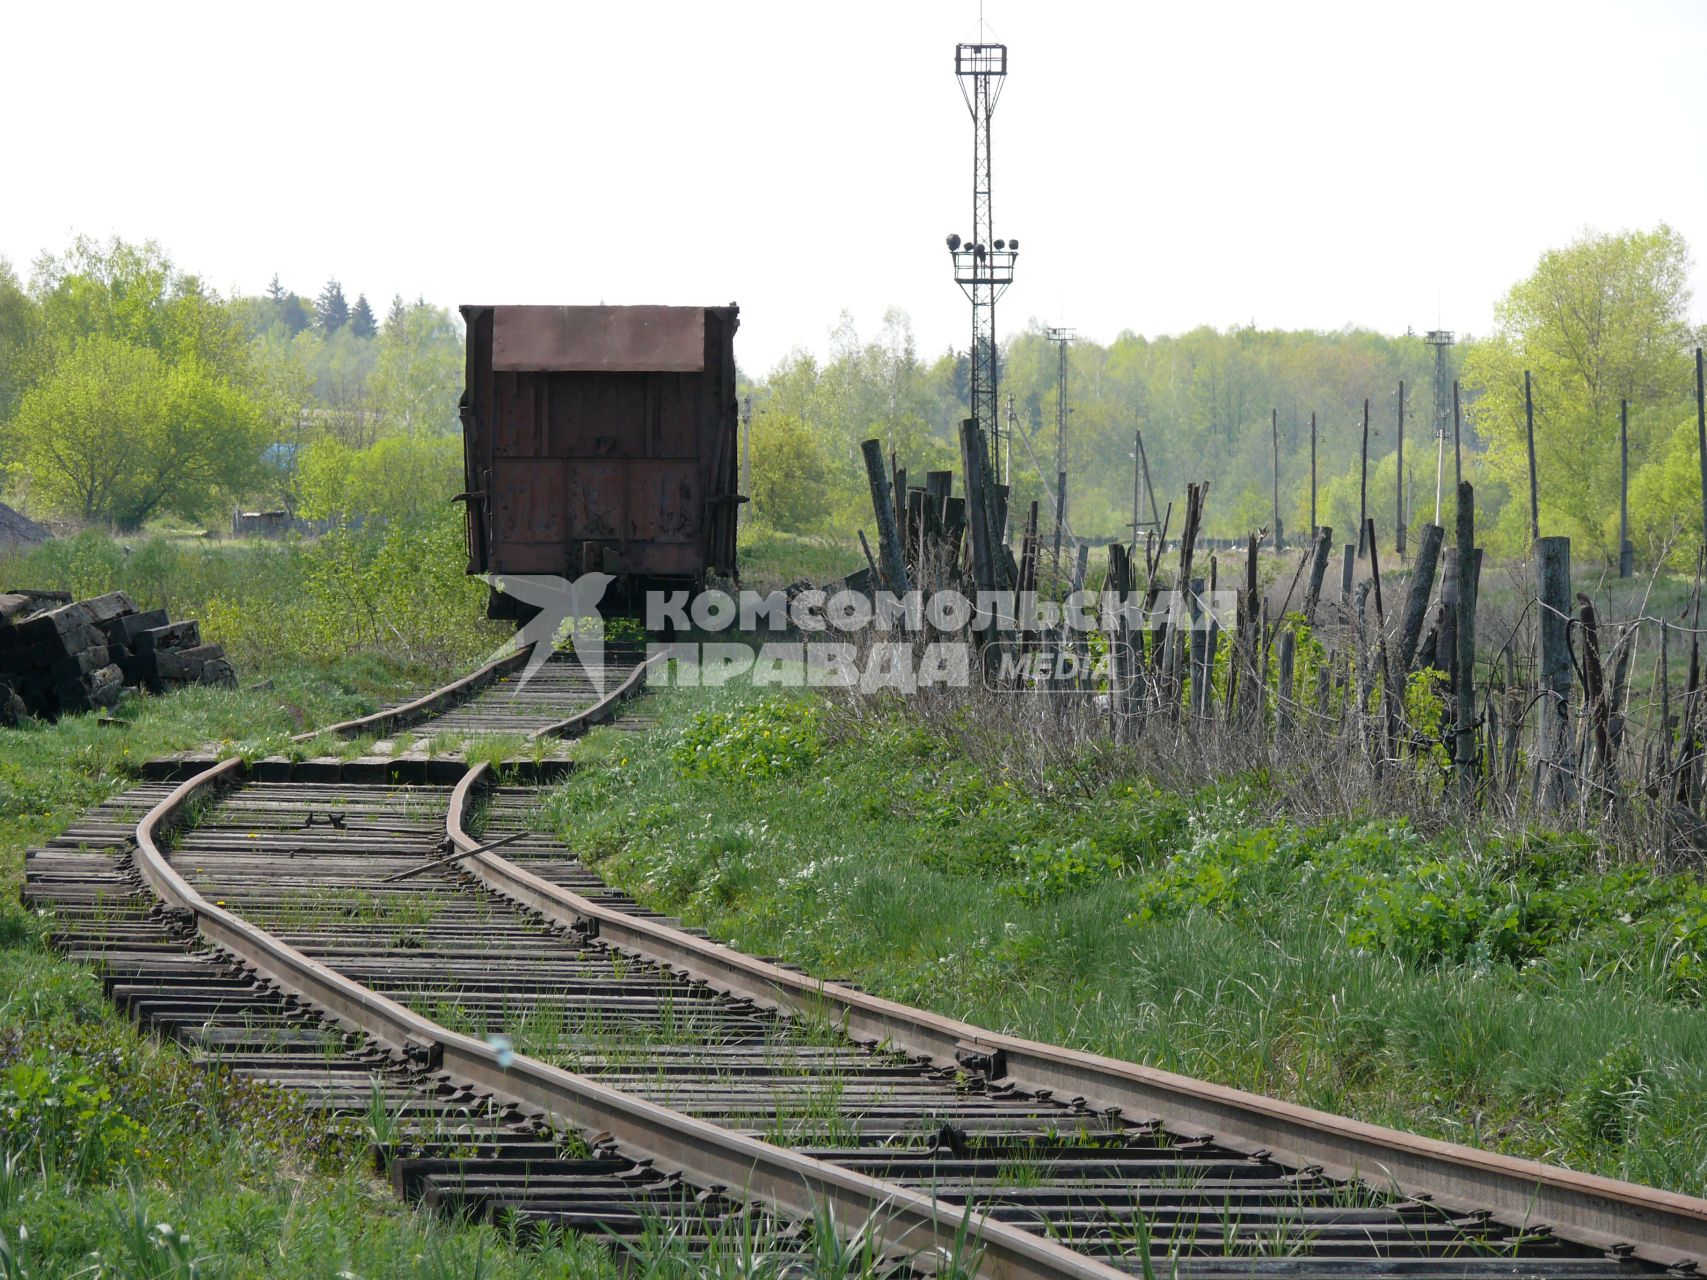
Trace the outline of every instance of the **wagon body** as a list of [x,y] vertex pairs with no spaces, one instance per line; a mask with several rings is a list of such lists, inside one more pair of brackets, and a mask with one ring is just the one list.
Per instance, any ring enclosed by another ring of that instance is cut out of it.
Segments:
[[[597,570],[617,578],[606,600],[637,606],[647,588],[701,585],[709,573],[734,578],[737,503],[737,396],[733,343],[738,307],[707,308],[648,306],[466,306],[467,368],[461,411],[464,432],[469,573],[573,576]],[[507,616],[504,598],[494,598],[494,616]]]

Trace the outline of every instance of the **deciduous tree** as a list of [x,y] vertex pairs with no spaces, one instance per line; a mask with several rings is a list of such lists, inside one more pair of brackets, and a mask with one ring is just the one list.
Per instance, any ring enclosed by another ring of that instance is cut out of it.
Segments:
[[[1618,523],[1619,401],[1626,397],[1641,410],[1679,406],[1687,395],[1691,368],[1685,354],[1692,337],[1687,321],[1690,255],[1684,239],[1663,224],[1654,230],[1614,234],[1587,233],[1569,246],[1543,254],[1534,272],[1512,288],[1496,309],[1497,331],[1470,351],[1465,364],[1465,384],[1477,397],[1475,426],[1488,443],[1491,463],[1514,494],[1528,494],[1528,462],[1523,382],[1525,369],[1532,374],[1537,465],[1543,533],[1572,535],[1580,547],[1615,556]],[[1653,436],[1661,421],[1675,421],[1675,414],[1632,418],[1631,462],[1641,464],[1666,442]],[[1528,503],[1510,503],[1502,528],[1509,546],[1522,547],[1528,541]]]
[[265,435],[255,403],[208,366],[192,358],[170,365],[155,351],[103,334],[86,338],[58,359],[50,373],[25,393],[13,423],[13,470],[35,504],[57,513],[132,530],[159,513],[201,519],[256,478]]

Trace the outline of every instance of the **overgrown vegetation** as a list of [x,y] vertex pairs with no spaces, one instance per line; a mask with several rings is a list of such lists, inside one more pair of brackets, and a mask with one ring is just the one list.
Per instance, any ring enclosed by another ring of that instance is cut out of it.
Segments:
[[1092,746],[1058,752],[1041,768],[1023,744],[995,742],[993,721],[921,718],[897,705],[833,703],[734,689],[660,694],[658,732],[596,736],[547,814],[616,883],[753,951],[781,954],[817,972],[849,975],[875,991],[1020,1034],[1130,1058],[1383,1123],[1699,1194],[1707,1184],[1707,1028],[1701,965],[1707,960],[1707,890],[1697,878],[1618,860],[1589,837],[1477,828],[1424,833],[1400,818],[1292,816],[1265,774],[1242,774],[1183,791],[1146,780],[1118,755]]
[[467,668],[501,643],[509,631],[484,619],[486,584],[465,574],[461,522],[455,511],[441,511],[363,528],[340,528],[318,539],[226,544],[154,537],[136,542],[119,541],[95,530],[47,543],[25,555],[0,556],[0,583],[69,591],[80,598],[115,589],[128,590],[140,608],[166,608],[175,617],[197,617],[206,638],[224,645],[242,674],[288,660],[331,663],[356,653],[416,665],[424,676],[443,678]]
[[612,1276],[615,1272],[600,1242],[549,1238],[538,1244],[520,1242],[502,1231],[405,1209],[370,1172],[360,1134],[337,1135],[300,1110],[290,1095],[202,1069],[176,1049],[145,1037],[108,1003],[94,974],[51,953],[44,940],[53,922],[22,910],[17,899],[23,849],[65,828],[89,803],[128,784],[142,759],[209,743],[253,753],[275,748],[290,730],[372,707],[397,694],[396,676],[370,662],[327,672],[275,670],[268,692],[197,689],[126,704],[124,730],[101,727],[91,715],[0,734],[0,1126],[0,1275],[16,1280],[78,1275],[112,1280],[238,1277],[517,1277]]
[[134,530],[166,518],[197,523],[216,519],[235,502],[254,502],[333,519],[395,518],[444,503],[457,491],[461,454],[442,442],[457,431],[456,400],[461,371],[460,327],[444,309],[394,298],[382,323],[363,295],[351,306],[333,279],[310,307],[276,280],[262,296],[224,298],[154,244],[77,237],[64,254],[40,256],[26,285],[0,260],[0,460],[12,490],[34,513]]

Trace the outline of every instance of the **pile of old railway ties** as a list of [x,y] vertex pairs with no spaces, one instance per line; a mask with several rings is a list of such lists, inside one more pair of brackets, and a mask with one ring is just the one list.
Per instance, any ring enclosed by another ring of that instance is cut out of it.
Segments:
[[[249,782],[232,787],[178,836],[172,863],[200,893],[334,970],[439,1022],[480,1035],[681,1112],[986,1214],[1133,1274],[1163,1259],[1180,1275],[1559,1277],[1612,1280],[1658,1269],[1409,1198],[1384,1197],[1136,1118],[947,1068],[762,1008],[558,926],[484,888],[442,853],[449,788],[367,783]],[[363,1133],[401,1196],[523,1228],[586,1231],[634,1242],[663,1232],[696,1249],[762,1215],[733,1187],[695,1186],[627,1155],[604,1134],[555,1132],[543,1120],[355,1036],[206,943],[155,904],[130,862],[136,820],[172,790],[150,783],[103,802],[27,861],[25,901],[53,912],[55,945],[99,967],[111,999],[208,1066],[287,1091],[328,1128]],[[530,788],[499,787],[487,794],[482,840],[533,873],[620,912],[651,915],[600,879],[555,838],[528,829],[540,795]],[[806,1224],[765,1220],[782,1249],[805,1251]]]

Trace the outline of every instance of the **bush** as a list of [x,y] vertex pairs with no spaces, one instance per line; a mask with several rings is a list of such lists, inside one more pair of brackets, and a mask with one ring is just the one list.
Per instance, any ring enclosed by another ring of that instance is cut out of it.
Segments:
[[205,638],[223,644],[240,668],[292,657],[322,662],[368,652],[448,672],[489,654],[508,632],[484,619],[486,584],[466,575],[463,525],[459,511],[440,508],[420,517],[336,531],[318,539],[235,545],[150,539],[134,549],[94,530],[53,542],[0,565],[0,577],[12,584],[67,590],[81,598],[116,589],[128,590],[140,608],[166,608],[175,618],[198,618]]
[[0,1073],[0,1129],[5,1133],[6,1155],[21,1158],[82,1184],[104,1181],[116,1170],[143,1159],[147,1128],[113,1107],[112,1091],[85,1071],[40,1048]]
[[816,762],[823,752],[824,742],[818,705],[801,699],[780,697],[761,700],[732,710],[708,710],[697,713],[671,749],[671,759],[681,774],[737,781],[761,781],[793,773]]

